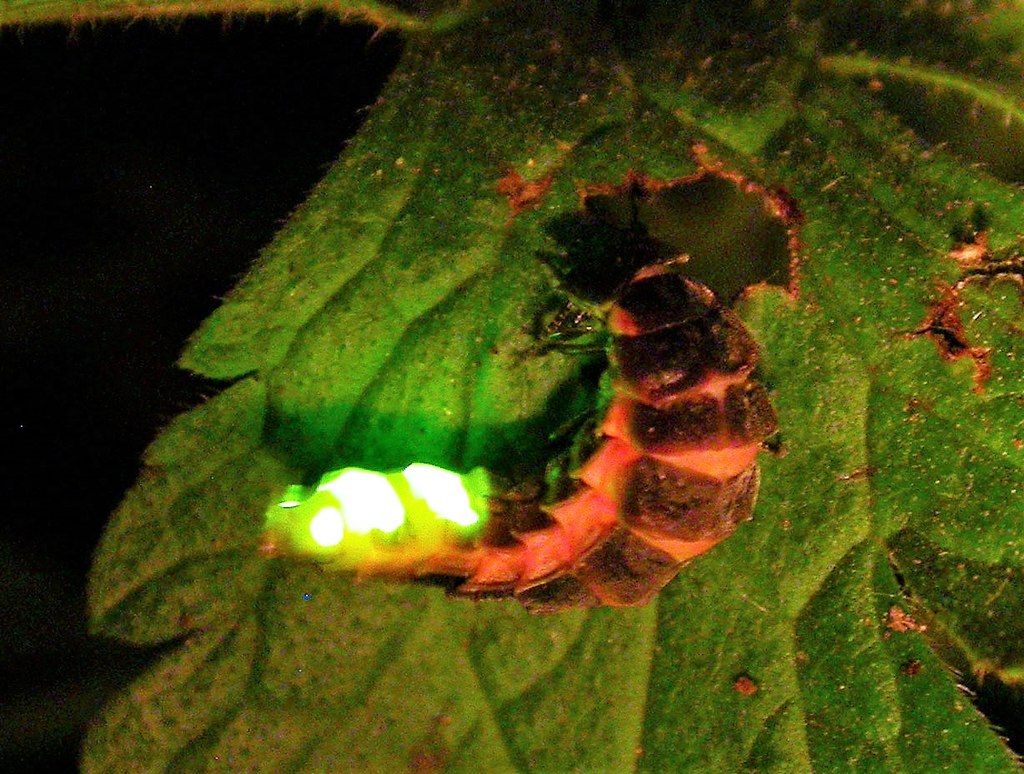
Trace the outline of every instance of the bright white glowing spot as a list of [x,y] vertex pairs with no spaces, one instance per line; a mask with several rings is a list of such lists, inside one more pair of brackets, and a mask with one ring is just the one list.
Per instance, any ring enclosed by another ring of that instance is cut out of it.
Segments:
[[279,507],[284,508],[292,508],[296,507],[302,503],[297,500],[286,500],[279,503]]
[[325,506],[318,511],[311,521],[309,527],[311,536],[316,543],[323,547],[332,547],[338,545],[343,539],[345,530],[341,511],[333,506]]
[[373,530],[392,532],[403,525],[405,517],[405,509],[397,494],[383,474],[356,468],[348,468],[340,471],[332,478],[319,484],[318,491],[327,491],[336,498],[340,506],[346,528],[354,533],[365,534]]
[[426,501],[429,508],[438,518],[449,521],[464,527],[472,526],[478,523],[480,516],[470,506],[469,496],[461,476],[456,473],[435,466],[422,463],[413,463],[402,472],[415,496]]

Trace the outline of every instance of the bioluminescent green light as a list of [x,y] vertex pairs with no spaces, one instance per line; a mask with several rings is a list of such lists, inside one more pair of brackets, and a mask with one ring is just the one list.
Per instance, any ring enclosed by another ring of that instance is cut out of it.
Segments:
[[332,547],[338,545],[344,537],[345,529],[341,510],[333,506],[325,506],[318,511],[311,521],[309,527],[311,536],[316,543],[323,547]]
[[462,475],[433,465],[414,463],[403,470],[385,473],[358,468],[345,468],[327,473],[313,486],[291,485],[267,510],[267,543],[276,549],[316,558],[340,569],[357,569],[367,562],[379,567],[390,561],[415,562],[454,543],[473,539],[487,522],[490,475],[481,468]]
[[320,483],[316,490],[329,492],[337,498],[347,529],[358,534],[366,534],[376,529],[385,532],[392,532],[402,526],[405,518],[405,508],[386,475],[356,468],[348,468],[341,471],[333,477]]
[[429,508],[437,517],[465,527],[472,526],[480,520],[480,516],[471,507],[469,494],[462,476],[456,473],[432,465],[421,463],[412,463],[402,472],[414,495],[426,501]]
[[285,492],[279,505],[282,508],[293,508],[298,506],[305,500],[308,495],[306,488],[300,485],[290,485]]

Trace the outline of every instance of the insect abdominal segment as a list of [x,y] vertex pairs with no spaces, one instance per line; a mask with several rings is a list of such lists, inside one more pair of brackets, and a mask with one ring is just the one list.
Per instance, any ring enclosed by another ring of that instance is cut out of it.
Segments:
[[464,550],[477,541],[487,522],[487,503],[491,487],[489,474],[480,468],[463,475],[431,465],[415,463],[398,472],[382,473],[356,468],[345,468],[324,474],[313,487],[292,486],[266,511],[266,541],[277,552],[309,557],[333,569],[354,571],[360,574],[403,577],[419,573],[431,558],[450,550]]
[[291,490],[268,510],[267,534],[287,552],[312,557],[331,566],[362,574],[440,581],[458,597],[514,596],[532,612],[545,613],[583,606],[629,606],[646,604],[691,558],[708,551],[751,515],[758,488],[756,457],[762,441],[776,430],[776,418],[765,389],[750,377],[758,359],[756,345],[737,317],[719,304],[710,290],[668,268],[654,265],[638,273],[613,302],[606,321],[610,333],[611,397],[597,430],[595,447],[577,468],[546,491],[515,491],[481,468],[464,475],[420,464],[389,475],[349,468],[325,475],[314,488]]

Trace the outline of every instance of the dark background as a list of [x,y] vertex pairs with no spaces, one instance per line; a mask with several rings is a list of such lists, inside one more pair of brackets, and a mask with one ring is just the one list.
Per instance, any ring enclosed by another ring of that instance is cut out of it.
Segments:
[[0,770],[75,770],[83,725],[107,697],[149,663],[154,654],[86,638],[84,580],[103,525],[138,473],[141,451],[167,421],[220,389],[173,367],[186,339],[215,307],[343,148],[397,60],[401,41],[315,15],[301,18],[235,17],[156,23],[40,28],[0,32],[0,439],[3,510],[0,519]]

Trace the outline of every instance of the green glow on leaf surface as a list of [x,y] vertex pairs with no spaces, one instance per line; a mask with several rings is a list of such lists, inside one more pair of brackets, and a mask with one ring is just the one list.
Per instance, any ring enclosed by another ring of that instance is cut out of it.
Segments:
[[288,487],[279,505],[282,508],[294,508],[301,504],[308,495],[305,488],[300,485],[293,485]]

